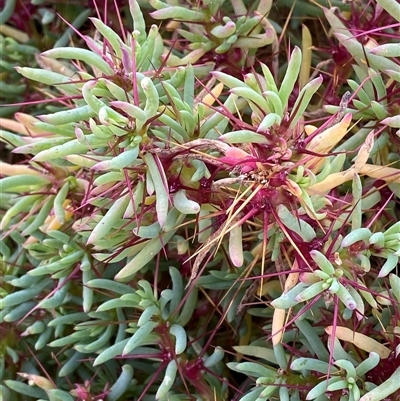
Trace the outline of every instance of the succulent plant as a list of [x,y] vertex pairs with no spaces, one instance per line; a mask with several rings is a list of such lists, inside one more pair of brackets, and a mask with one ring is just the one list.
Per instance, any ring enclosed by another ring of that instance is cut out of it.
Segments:
[[[28,80],[44,85],[61,103],[36,116],[18,112],[0,136],[6,147],[26,160],[20,164],[1,163],[1,229],[2,279],[1,324],[11,334],[1,340],[2,389],[6,397],[29,397],[52,400],[242,400],[331,400],[377,401],[399,394],[398,343],[400,281],[396,272],[400,254],[400,225],[395,211],[399,188],[397,94],[395,53],[382,55],[380,46],[368,51],[375,63],[365,67],[353,34],[344,27],[335,10],[322,10],[342,46],[347,46],[356,63],[346,86],[339,105],[324,105],[333,115],[321,122],[306,118],[322,106],[318,97],[328,86],[322,75],[312,78],[302,63],[313,58],[307,45],[289,48],[283,78],[273,65],[256,61],[256,48],[278,44],[276,32],[268,43],[253,41],[275,26],[267,20],[270,2],[258,2],[254,16],[242,2],[230,2],[235,14],[229,21],[222,3],[188,4],[150,2],[157,10],[149,15],[154,19],[179,19],[178,33],[192,44],[179,54],[175,42],[164,38],[157,24],[149,25],[136,0],[130,0],[129,8],[134,24],[132,33],[119,35],[101,19],[91,18],[96,32],[94,37],[74,32],[87,47],[56,47],[40,54],[40,68],[21,66],[16,71]],[[233,54],[239,49],[238,66],[252,67],[241,76],[202,61],[207,52]],[[249,31],[241,27],[255,23]],[[389,88],[394,94],[387,103]]]

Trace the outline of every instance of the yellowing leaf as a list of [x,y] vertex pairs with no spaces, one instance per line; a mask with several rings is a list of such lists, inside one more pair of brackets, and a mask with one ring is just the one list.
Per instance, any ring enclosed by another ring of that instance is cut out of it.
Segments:
[[271,333],[272,339],[272,343],[274,346],[280,343],[284,333],[284,325],[286,314],[286,313],[285,309],[276,309],[274,310],[273,319]]
[[26,131],[30,136],[36,137],[34,136],[43,136],[44,134],[48,134],[47,132],[35,126],[35,123],[40,122],[40,120],[33,116],[23,113],[19,112],[14,114],[17,121],[23,125],[23,126],[27,129],[20,133],[25,135]]
[[[328,193],[332,189],[337,187],[348,181],[353,179],[354,174],[365,174],[365,170],[366,162],[373,147],[373,139],[374,135],[373,130],[367,137],[364,143],[361,147],[359,151],[354,165],[347,170],[340,172],[328,175],[326,179],[311,186],[307,189],[308,195],[315,194]],[[391,169],[397,172],[399,178],[399,170]],[[395,182],[395,179],[391,180]]]
[[374,143],[374,131],[371,131],[366,138],[358,153],[356,160],[354,164],[354,167],[357,172],[358,173],[366,163],[369,157],[369,155],[372,150]]
[[49,379],[37,375],[24,373],[18,373],[22,378],[26,379],[30,382],[43,389],[44,390],[50,390],[55,388],[52,382],[48,380]]
[[369,164],[365,164],[364,166],[359,169],[359,174],[386,181],[386,182],[400,184],[400,170],[395,168],[382,166],[378,166]]
[[5,129],[11,131],[18,133],[25,136],[29,136],[29,132],[25,126],[21,123],[13,120],[11,119],[4,118],[0,118],[0,127]]
[[[58,230],[62,225],[55,215],[50,215],[46,220],[43,226],[40,227],[40,231],[46,233],[53,230]],[[63,204],[63,207],[65,211],[65,220],[66,222],[70,220],[72,218],[73,214],[73,209],[70,205],[71,201],[70,199],[66,199]]]
[[348,130],[352,117],[351,113],[347,113],[340,123],[334,125],[326,130],[316,135],[308,144],[306,148],[308,150],[319,153],[325,153],[331,150],[334,146],[338,144],[341,139],[345,136]]
[[209,93],[203,97],[202,102],[204,104],[208,106],[211,106],[215,101],[216,98],[217,100],[220,96],[224,86],[224,84],[220,82],[211,90],[211,93]]
[[[370,352],[377,352],[381,359],[386,359],[391,354],[391,350],[374,339],[366,335],[359,333],[355,332],[349,328],[338,326],[335,331],[335,337],[340,340],[352,343],[359,348],[365,351]],[[333,332],[333,326],[329,326],[324,329],[327,334],[332,336]]]
[[158,108],[158,112],[161,113],[162,113],[175,120],[177,119],[175,112],[172,106],[167,106],[163,105]]
[[274,291],[278,291],[277,292],[281,291],[281,286],[279,280],[272,280],[264,282],[262,286],[260,286],[257,292],[257,295],[260,296],[260,297],[266,295],[264,294],[269,294]]
[[28,166],[20,165],[15,164],[13,165],[0,161],[0,171],[3,176],[7,176],[28,175],[40,175],[39,171],[34,170]]
[[[284,290],[285,294],[287,292],[295,286],[298,282],[299,277],[299,273],[295,272],[296,273],[290,273],[287,278],[285,282],[285,286]],[[296,265],[297,267],[297,262]]]
[[[349,125],[351,121],[351,114],[349,113],[344,117],[342,121],[315,136],[306,147],[310,151],[318,153],[326,154],[347,134]],[[324,157],[313,157],[309,155],[304,155],[302,159],[305,167],[315,173],[319,171],[323,166],[325,159]],[[305,126],[305,133],[309,136],[315,131],[315,127],[311,126]]]
[[304,127],[304,131],[307,136],[309,136],[318,129],[317,128],[317,127],[311,125],[307,125],[305,126]]

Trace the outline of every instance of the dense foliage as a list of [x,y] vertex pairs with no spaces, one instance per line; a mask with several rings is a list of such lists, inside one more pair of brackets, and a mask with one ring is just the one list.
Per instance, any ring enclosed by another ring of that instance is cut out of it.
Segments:
[[1,165],[1,229],[0,372],[2,400],[113,400],[362,401],[397,400],[400,396],[400,279],[398,272],[400,253],[399,198],[400,194],[400,5],[395,0],[317,1],[232,0],[116,2],[109,9],[96,2],[69,17],[49,2],[33,2],[24,11],[55,16],[51,21],[36,20],[43,38],[25,37],[28,29],[14,14],[4,14],[7,7],[25,5],[21,2],[5,1],[0,41],[3,49],[0,67],[3,79],[18,80],[20,87],[5,86],[6,110],[15,117],[1,119],[0,141],[5,145]]

